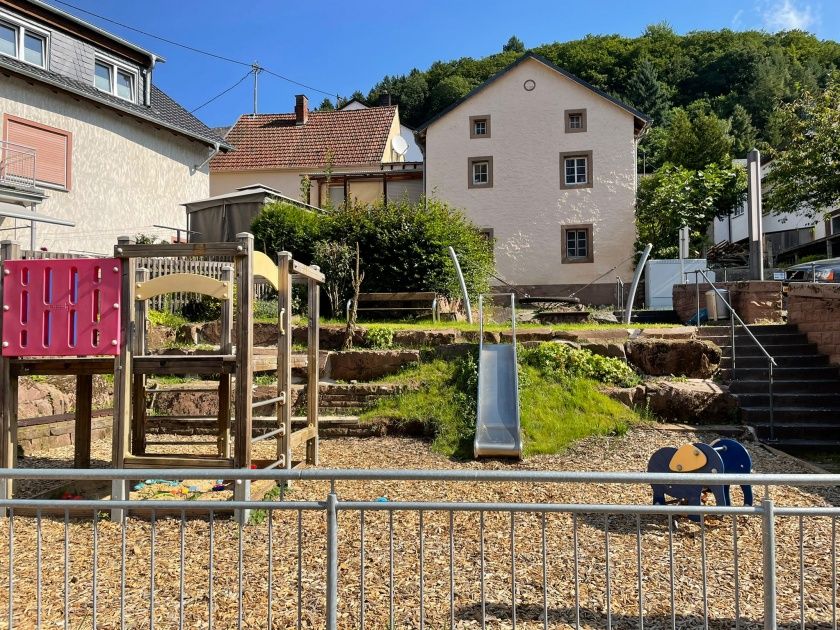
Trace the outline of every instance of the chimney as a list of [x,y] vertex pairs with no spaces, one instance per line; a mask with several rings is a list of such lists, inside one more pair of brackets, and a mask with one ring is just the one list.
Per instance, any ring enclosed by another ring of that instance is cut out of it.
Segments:
[[297,125],[305,125],[308,119],[308,98],[304,95],[296,95],[295,113]]
[[380,94],[378,104],[380,106],[391,106],[391,95],[387,91]]

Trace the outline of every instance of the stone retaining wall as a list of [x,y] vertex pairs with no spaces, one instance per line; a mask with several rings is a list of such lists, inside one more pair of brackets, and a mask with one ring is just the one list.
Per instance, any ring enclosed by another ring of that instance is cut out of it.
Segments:
[[[726,282],[714,283],[718,289],[728,289],[730,296],[729,301],[746,324],[761,322],[781,322],[783,305],[782,296],[782,283],[777,281],[743,281],[739,282]],[[673,307],[681,321],[686,322],[695,316],[697,311],[696,296],[696,284],[679,284],[672,287]],[[705,292],[712,288],[708,283],[700,283],[700,309],[706,309]]]
[[828,356],[831,363],[840,366],[840,285],[832,284],[793,283],[789,286],[788,299],[788,322],[797,325],[798,329],[807,334],[809,341],[816,344],[820,352]]
[[[71,414],[65,414],[61,416],[57,416],[20,420],[18,427],[18,444],[25,455],[34,451],[69,446],[75,443],[75,422]],[[107,439],[111,436],[113,419],[111,411],[93,418],[92,425],[91,440]]]

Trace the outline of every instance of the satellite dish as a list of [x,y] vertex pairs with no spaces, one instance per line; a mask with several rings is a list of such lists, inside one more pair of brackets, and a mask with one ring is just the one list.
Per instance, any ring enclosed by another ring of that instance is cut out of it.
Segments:
[[407,141],[401,136],[397,136],[392,139],[392,147],[395,152],[400,156],[404,156],[407,152],[409,147]]

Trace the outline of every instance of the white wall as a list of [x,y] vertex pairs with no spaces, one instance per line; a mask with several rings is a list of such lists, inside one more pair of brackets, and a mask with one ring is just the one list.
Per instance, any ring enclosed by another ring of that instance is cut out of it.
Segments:
[[[192,173],[191,166],[205,162],[210,150],[207,146],[106,108],[19,79],[4,76],[0,81],[0,116],[8,114],[72,132],[72,178],[70,190],[47,189],[48,198],[38,207],[38,211],[48,216],[74,221],[76,228],[38,225],[36,246],[55,251],[79,250],[111,254],[118,235],[154,234],[168,239],[174,232],[152,228],[153,224],[187,226],[182,202],[209,196],[209,177],[207,167]],[[2,233],[2,238],[17,240],[25,248],[29,247],[29,229]],[[2,228],[13,227],[12,219],[5,219]]]
[[[634,119],[631,114],[535,60],[528,59],[431,125],[427,130],[426,153],[427,193],[466,210],[467,215],[481,227],[494,228],[497,271],[507,282],[517,284],[548,285],[588,283],[632,254],[635,238],[634,207],[636,178],[635,163]],[[561,229],[564,224],[593,224],[594,263],[562,264]],[[566,151],[593,151],[594,187],[570,190],[560,189],[560,154]],[[493,156],[493,188],[468,189],[468,157]],[[587,108],[587,132],[565,133],[564,109]],[[470,139],[469,116],[491,115],[491,138]],[[617,274],[629,281],[633,271],[630,260],[601,282],[613,283]],[[525,91],[522,84],[530,78],[536,82],[534,91]]]

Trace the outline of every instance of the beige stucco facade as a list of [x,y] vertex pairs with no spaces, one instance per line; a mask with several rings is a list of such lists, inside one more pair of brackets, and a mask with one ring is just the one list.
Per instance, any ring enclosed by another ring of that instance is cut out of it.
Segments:
[[[36,232],[36,246],[55,251],[82,251],[110,253],[119,235],[153,234],[168,240],[175,232],[153,228],[154,224],[186,227],[186,220],[182,202],[203,198],[209,195],[209,170],[206,164],[196,172],[192,167],[205,163],[211,149],[204,144],[81,99],[12,77],[3,76],[0,92],[0,119],[5,113],[72,133],[72,178],[69,190],[45,188],[48,197],[36,210],[46,215],[75,222],[75,228],[39,225]],[[19,241],[24,248],[29,248],[29,229],[3,232],[3,237]],[[3,228],[12,227],[14,223],[8,219],[1,224]]]
[[[497,274],[510,284],[540,287],[544,294],[567,295],[565,287],[585,285],[618,264],[618,269],[601,280],[600,294],[609,297],[617,274],[627,282],[632,276],[631,258],[635,239],[634,208],[636,182],[636,145],[633,114],[535,59],[526,59],[434,122],[426,130],[426,193],[465,209],[468,216],[482,228],[492,229],[496,242]],[[592,225],[592,262],[563,262],[562,234],[564,225]],[[591,151],[592,187],[562,189],[561,154],[583,154]],[[492,157],[492,187],[469,188],[468,160],[472,157]],[[586,131],[568,132],[565,127],[565,110],[586,110]],[[490,137],[471,138],[470,117],[490,117]],[[525,81],[534,81],[533,90],[525,90]],[[604,303],[609,299],[592,299]]]

